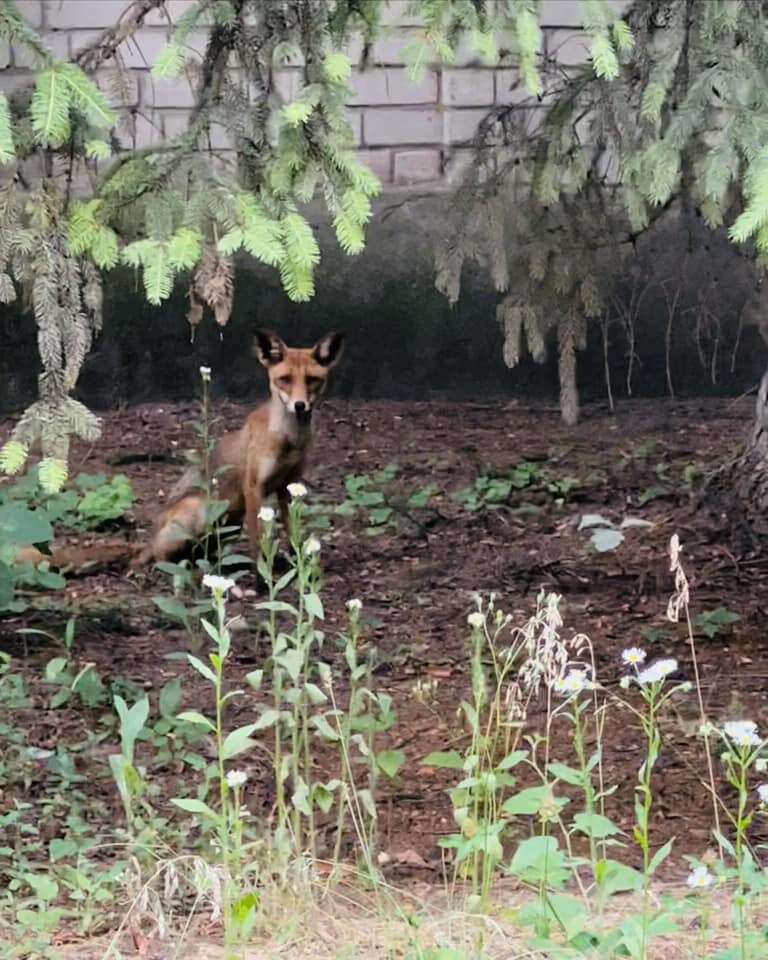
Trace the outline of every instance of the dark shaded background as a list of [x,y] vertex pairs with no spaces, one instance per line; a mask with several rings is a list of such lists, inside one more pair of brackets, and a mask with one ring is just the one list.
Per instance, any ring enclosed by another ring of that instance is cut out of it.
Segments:
[[[449,200],[442,196],[402,204],[382,217],[381,208],[370,227],[366,252],[353,259],[342,254],[323,222],[317,226],[323,257],[317,276],[317,294],[309,304],[294,304],[284,295],[276,272],[245,261],[238,269],[234,310],[228,326],[221,332],[208,312],[191,342],[185,291],[179,288],[167,303],[157,308],[146,304],[138,277],[130,270],[112,271],[105,279],[104,329],[84,366],[75,394],[93,409],[106,409],[121,403],[187,399],[197,394],[200,364],[212,367],[214,395],[244,401],[263,394],[266,380],[251,353],[252,333],[257,326],[272,326],[292,345],[307,345],[332,328],[348,333],[347,354],[335,377],[334,394],[345,397],[407,399],[462,399],[513,396],[556,399],[558,388],[556,351],[551,349],[547,361],[540,366],[527,357],[512,371],[502,361],[502,333],[495,319],[496,295],[482,270],[465,271],[461,300],[453,309],[434,287],[433,238],[446,228],[439,218]],[[755,386],[764,370],[768,354],[755,326],[742,328],[734,369],[730,369],[741,307],[753,289],[753,271],[722,235],[713,235],[696,222],[683,231],[677,223],[647,238],[638,253],[643,275],[676,283],[685,268],[686,282],[672,336],[672,377],[677,395],[738,395]],[[20,410],[35,397],[38,366],[34,321],[16,305],[0,308],[0,413]],[[634,395],[651,396],[666,394],[665,351],[666,308],[661,287],[656,283],[644,298],[638,333]],[[579,355],[579,380],[583,401],[605,397],[604,357],[599,326],[591,323],[588,350]],[[626,396],[627,341],[618,323],[611,327],[610,363],[615,397]],[[704,331],[702,356],[693,341],[698,298],[705,294],[720,329]],[[717,339],[717,383],[711,381],[711,357]]]

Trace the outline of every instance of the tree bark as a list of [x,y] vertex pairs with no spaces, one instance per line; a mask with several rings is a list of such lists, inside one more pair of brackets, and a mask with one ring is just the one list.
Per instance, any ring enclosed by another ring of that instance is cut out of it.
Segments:
[[758,392],[754,425],[745,451],[736,466],[734,477],[736,492],[743,506],[748,524],[752,532],[760,538],[768,538],[768,369],[762,379]]

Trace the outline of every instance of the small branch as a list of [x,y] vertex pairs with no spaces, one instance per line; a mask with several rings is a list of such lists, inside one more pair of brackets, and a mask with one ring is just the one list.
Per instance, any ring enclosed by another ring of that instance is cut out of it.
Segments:
[[115,27],[106,29],[95,42],[83,48],[75,55],[74,60],[84,71],[89,72],[95,71],[108,60],[113,58],[119,46],[133,35],[142,25],[149,13],[164,6],[165,0],[136,0],[133,4],[124,11]]

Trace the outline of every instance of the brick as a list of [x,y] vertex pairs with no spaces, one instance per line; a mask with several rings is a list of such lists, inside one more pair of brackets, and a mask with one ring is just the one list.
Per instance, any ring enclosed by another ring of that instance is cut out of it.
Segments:
[[[68,60],[70,56],[70,49],[69,34],[60,32],[42,33],[41,39],[57,59]],[[31,69],[38,65],[38,61],[24,45],[12,44],[12,51],[14,66]]]
[[554,31],[547,31],[546,37],[547,59],[565,67],[582,65],[589,58],[589,36],[582,32],[560,30]]
[[189,108],[195,105],[196,101],[195,92],[186,77],[182,75],[177,78],[161,78],[149,80],[144,84],[143,93],[145,103],[149,103],[158,108]]
[[442,97],[443,103],[453,106],[484,106],[493,104],[495,95],[494,78],[494,71],[487,69],[448,69],[443,71],[442,86]]
[[377,150],[358,150],[357,155],[358,159],[369,167],[383,183],[392,183],[392,151],[388,149],[379,149]]
[[124,147],[130,149],[143,149],[162,144],[164,138],[161,123],[161,118],[155,111],[148,111],[140,113],[133,111],[126,111],[121,118],[117,131],[119,140]]
[[418,13],[414,14],[410,14],[406,11],[411,4],[410,0],[389,0],[389,4],[383,5],[379,15],[381,24],[385,26],[397,25],[400,26],[420,26],[423,22]]
[[424,103],[437,103],[438,83],[437,74],[433,71],[427,71],[421,80],[415,81],[410,78],[407,70],[399,68],[374,68],[362,71],[358,70],[353,71],[350,84],[354,94],[353,103],[358,106],[381,105],[404,105]]
[[413,109],[382,108],[366,110],[365,115],[365,145],[432,144],[442,142],[443,120],[441,111],[417,108]]
[[457,186],[463,179],[467,171],[473,160],[474,152],[471,148],[452,148],[447,154],[444,163],[444,177],[447,185],[453,187]]
[[446,128],[446,142],[450,143],[465,142],[471,140],[475,135],[478,125],[487,115],[489,111],[480,109],[450,110],[446,116],[447,121]]
[[0,70],[3,70],[10,66],[11,62],[11,50],[9,42],[1,37],[0,39]]
[[301,71],[296,69],[283,69],[275,72],[273,76],[274,89],[285,103],[289,103],[295,98],[298,91],[303,85],[303,75]]
[[45,6],[46,25],[49,29],[84,28],[105,28],[114,26],[129,5],[128,0],[44,0]]
[[[584,18],[584,12],[582,3],[575,0],[539,0],[539,21],[542,27],[582,27]],[[614,10],[617,16],[622,16],[629,5],[629,0],[609,0],[608,6]]]
[[397,151],[394,155],[394,182],[399,185],[409,185],[439,180],[441,176],[441,154],[439,148],[429,150]]
[[190,9],[197,5],[197,0],[165,0],[164,9],[157,9],[150,12],[144,20],[144,24],[148,26],[169,26],[169,21],[174,24]]
[[184,133],[188,129],[189,119],[189,111],[181,109],[177,110],[171,109],[156,111],[157,120],[166,139],[174,138]]
[[0,93],[10,96],[16,91],[25,86],[29,86],[35,77],[29,72],[9,69],[0,71]]
[[503,105],[533,103],[537,102],[537,98],[529,92],[525,84],[520,77],[519,71],[515,69],[501,69],[495,72],[495,104]]
[[41,0],[16,0],[16,7],[19,12],[30,25],[36,28],[42,27],[42,18],[43,8]]
[[413,40],[421,35],[422,30],[392,29],[384,32],[374,43],[371,58],[372,62],[376,64],[401,66],[407,63],[407,58],[405,54],[406,49]]
[[118,54],[122,63],[128,68],[151,69],[157,60],[160,54],[166,47],[169,41],[169,35],[166,31],[144,29],[139,31],[118,47]]

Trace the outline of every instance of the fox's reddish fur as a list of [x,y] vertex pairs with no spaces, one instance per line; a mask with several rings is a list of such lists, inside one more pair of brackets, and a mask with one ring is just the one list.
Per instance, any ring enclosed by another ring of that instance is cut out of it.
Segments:
[[[272,331],[258,331],[256,338],[256,354],[268,372],[271,398],[251,413],[240,430],[226,434],[218,441],[213,454],[212,470],[217,479],[216,499],[227,501],[228,521],[239,524],[245,518],[252,556],[258,556],[260,537],[259,511],[265,499],[273,493],[277,495],[283,520],[287,519],[288,485],[302,478],[311,438],[312,414],[326,389],[329,373],[342,355],[343,335],[330,333],[311,348],[290,348]],[[194,471],[188,471],[172,491],[170,503],[158,519],[151,541],[135,557],[133,564],[138,567],[152,561],[170,561],[182,555],[205,533],[207,507],[206,496]]]

